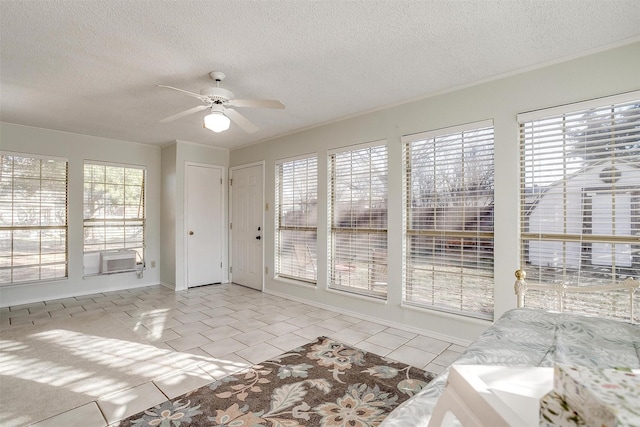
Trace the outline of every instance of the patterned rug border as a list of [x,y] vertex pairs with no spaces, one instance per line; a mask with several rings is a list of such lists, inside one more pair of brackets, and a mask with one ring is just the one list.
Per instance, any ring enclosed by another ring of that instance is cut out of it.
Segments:
[[223,378],[122,420],[118,425],[122,427],[137,426],[184,427],[188,426],[235,427],[256,427],[260,426],[287,427],[319,426],[328,427],[361,427],[376,426],[397,406],[424,388],[436,375],[418,368],[377,355],[328,337],[322,336],[287,352]]

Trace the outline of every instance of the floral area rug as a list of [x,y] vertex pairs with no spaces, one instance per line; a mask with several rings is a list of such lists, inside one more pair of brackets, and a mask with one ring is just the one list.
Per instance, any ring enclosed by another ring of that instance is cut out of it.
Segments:
[[326,337],[319,337],[317,340],[236,374],[229,376],[121,421],[120,426],[149,426],[172,427],[184,426],[243,427],[267,426],[272,427],[294,427],[298,426],[355,427],[377,426],[394,408],[419,391],[434,378],[434,374],[357,349]]

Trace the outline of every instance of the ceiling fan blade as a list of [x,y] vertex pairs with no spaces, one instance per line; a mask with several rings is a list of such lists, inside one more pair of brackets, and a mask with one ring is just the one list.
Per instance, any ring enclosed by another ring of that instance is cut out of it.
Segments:
[[249,133],[254,133],[260,129],[242,115],[236,111],[232,109],[227,108],[224,112],[225,115],[244,130]]
[[232,99],[228,104],[237,107],[249,107],[262,108],[283,109],[286,107],[282,102],[277,100],[255,99]]
[[203,110],[209,107],[205,105],[201,105],[203,106],[198,106],[187,110],[176,114],[165,118],[159,121],[162,123],[169,122],[177,119]]
[[181,92],[188,95],[199,99],[205,102],[209,99],[205,96],[192,92],[177,88],[165,85],[156,85],[159,87],[166,88]]

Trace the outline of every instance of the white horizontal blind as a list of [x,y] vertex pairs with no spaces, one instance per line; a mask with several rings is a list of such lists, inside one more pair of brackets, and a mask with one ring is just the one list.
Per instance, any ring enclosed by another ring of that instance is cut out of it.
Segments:
[[276,164],[276,270],[277,276],[313,283],[317,282],[317,156],[281,162]]
[[387,291],[387,191],[388,157],[386,144],[375,143],[329,154],[329,176],[331,236],[330,253],[330,287],[336,289],[384,298]]
[[64,159],[39,158],[0,154],[0,284],[4,284],[54,279],[67,277],[67,261],[68,257],[67,244],[67,192],[68,162]]
[[85,162],[84,169],[84,253],[100,251],[128,249],[137,251],[139,264],[144,260],[145,208],[145,169],[141,167],[110,165],[98,163]]
[[494,135],[492,122],[483,122],[403,137],[405,158],[405,233],[405,280],[404,301],[409,304],[480,318],[493,319],[494,185]]
[[[547,117],[537,111],[537,118],[528,120],[526,115],[519,117],[521,154],[521,265],[527,272],[527,281],[583,287],[617,282],[629,277],[638,277],[640,273],[640,93],[637,98],[625,101],[602,99],[596,107],[591,103],[587,109],[580,105],[566,106],[562,111],[555,107]],[[565,301],[565,310],[611,317],[629,317],[629,295],[625,292],[607,292],[603,293],[570,293]],[[540,291],[528,291],[525,304],[530,307],[549,308],[554,306],[554,295]]]

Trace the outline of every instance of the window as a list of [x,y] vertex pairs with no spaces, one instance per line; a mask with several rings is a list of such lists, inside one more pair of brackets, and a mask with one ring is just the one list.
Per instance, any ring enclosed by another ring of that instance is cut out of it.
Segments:
[[[527,281],[585,287],[613,283],[638,274],[640,270],[640,93],[631,94],[519,115],[521,158],[520,198],[521,202],[521,265],[527,272]],[[608,317],[629,316],[629,296],[628,292],[576,293],[567,293],[564,303],[564,310],[602,315]],[[543,308],[552,307],[554,294],[529,290],[525,302],[527,306]]]
[[136,251],[138,264],[144,261],[145,202],[145,171],[142,167],[121,166],[89,162],[85,162],[84,169],[84,241],[85,265],[87,261],[87,254],[126,249]]
[[37,157],[6,154],[0,154],[0,284],[5,284],[55,279],[67,277],[67,161],[63,159],[41,158]]
[[329,157],[329,206],[331,235],[329,287],[384,298],[387,290],[387,146],[378,142],[331,153]]
[[480,318],[493,319],[494,177],[494,145],[493,126],[490,121],[403,137],[405,160],[405,278],[404,302],[410,304]]
[[276,164],[276,276],[314,283],[317,281],[317,156],[280,162]]

